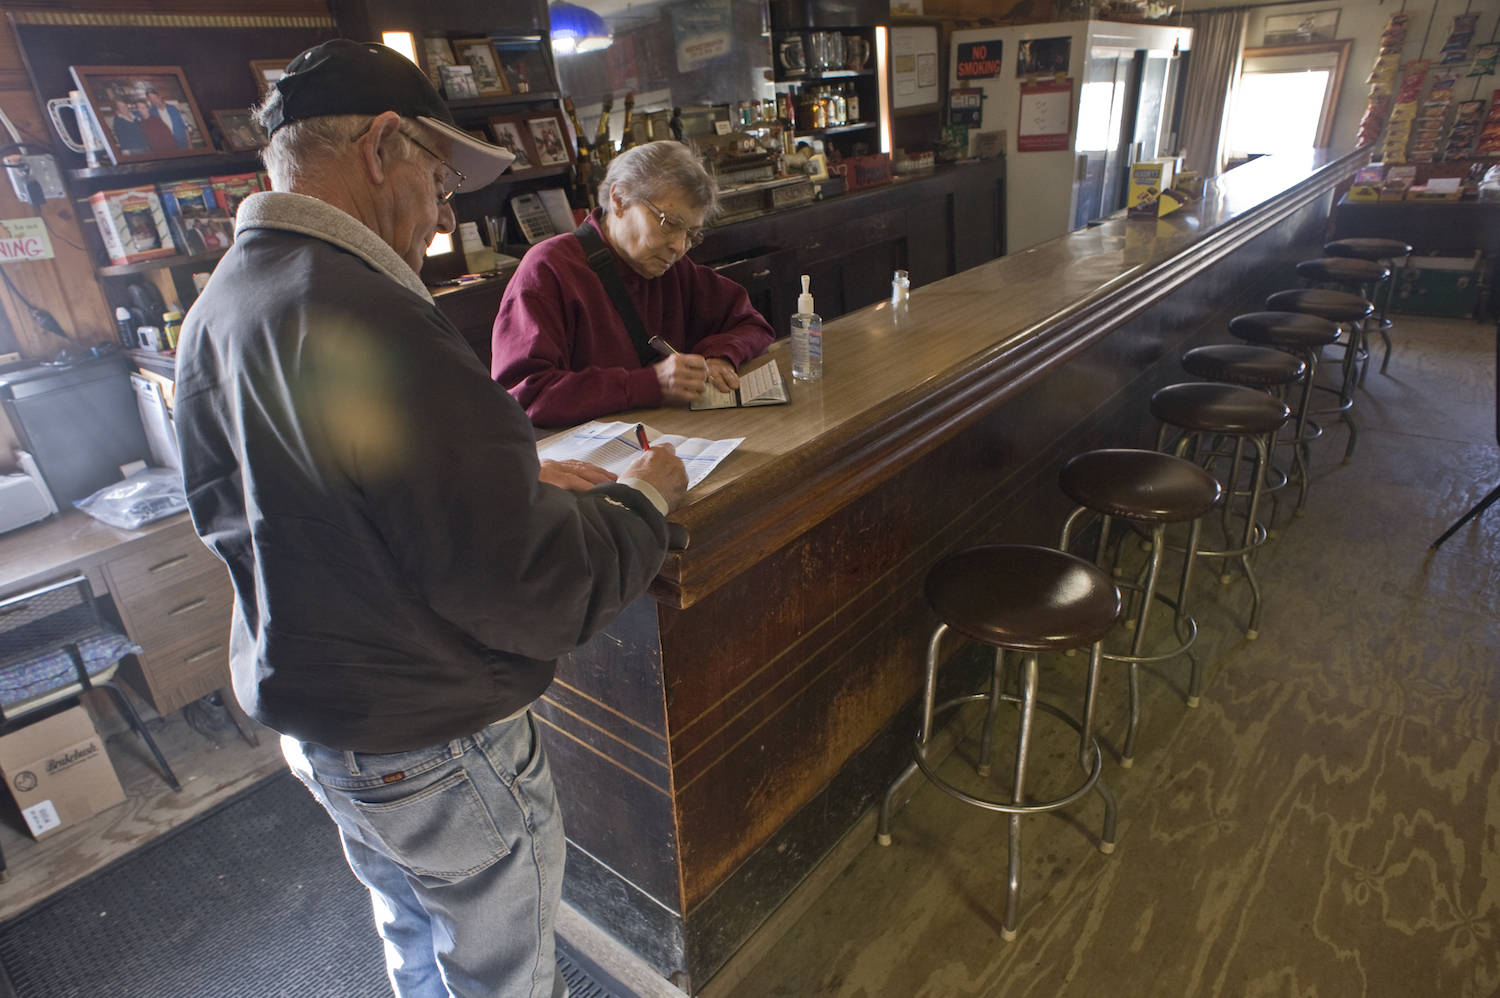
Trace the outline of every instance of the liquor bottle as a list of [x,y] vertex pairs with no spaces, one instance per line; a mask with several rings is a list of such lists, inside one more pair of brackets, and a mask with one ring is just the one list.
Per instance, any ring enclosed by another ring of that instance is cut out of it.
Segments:
[[593,206],[592,162],[591,151],[578,118],[572,97],[568,96],[563,98],[563,105],[577,140],[577,159],[575,195],[572,199],[573,207],[589,209]]
[[621,139],[618,150],[622,152],[636,144],[633,130],[633,118],[634,96],[633,91],[629,91],[625,97],[624,108],[624,119]]
[[858,87],[853,84],[848,84],[846,99],[847,118],[850,124],[858,123],[861,119],[860,101]]
[[610,138],[610,115],[612,111],[612,96],[607,95],[603,98],[598,126],[593,143],[593,147],[597,164],[602,169],[613,156],[614,152],[613,144]]

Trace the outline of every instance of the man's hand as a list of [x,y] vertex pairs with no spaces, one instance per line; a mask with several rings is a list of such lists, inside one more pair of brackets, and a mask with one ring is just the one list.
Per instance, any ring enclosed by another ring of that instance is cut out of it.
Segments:
[[705,358],[698,354],[674,353],[653,365],[661,390],[664,403],[671,405],[688,406],[701,395],[707,382],[709,363]]
[[739,387],[739,379],[733,365],[727,360],[721,357],[707,358],[708,374],[708,380],[718,391],[727,392],[733,391]]
[[587,462],[576,460],[555,461],[542,460],[538,476],[539,481],[568,490],[580,492],[586,491],[598,485],[616,481],[618,477],[605,469]]
[[624,471],[623,477],[641,479],[656,488],[671,510],[679,506],[687,489],[687,475],[683,463],[675,454],[675,449],[669,443],[656,443],[636,457]]

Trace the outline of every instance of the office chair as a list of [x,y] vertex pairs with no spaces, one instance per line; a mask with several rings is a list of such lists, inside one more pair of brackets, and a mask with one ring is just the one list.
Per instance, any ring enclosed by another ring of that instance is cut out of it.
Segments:
[[[1436,550],[1450,537],[1469,521],[1477,517],[1500,498],[1500,483],[1470,509],[1446,531],[1430,545],[1431,549]],[[1500,317],[1497,317],[1496,336],[1496,442],[1500,445]]]
[[101,618],[87,577],[79,575],[0,599],[0,735],[70,707],[86,690],[97,687],[108,690],[122,715],[141,736],[173,790],[181,790],[178,780],[126,694],[115,682],[115,674],[122,659],[141,650],[123,634],[108,627]]

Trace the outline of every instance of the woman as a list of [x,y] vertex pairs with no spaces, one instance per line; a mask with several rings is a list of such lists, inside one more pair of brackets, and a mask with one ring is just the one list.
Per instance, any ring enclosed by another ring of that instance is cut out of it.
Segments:
[[630,149],[612,160],[597,193],[600,205],[585,222],[602,236],[627,294],[643,322],[645,335],[662,337],[677,353],[645,363],[606,287],[589,265],[583,243],[573,234],[557,235],[529,249],[507,286],[492,333],[492,374],[520,403],[537,426],[567,426],[626,409],[691,404],[710,382],[722,392],[739,387],[735,368],[765,351],[775,336],[767,323],[752,307],[744,288],[685,257],[716,208],[717,186],[689,148],[673,141],[657,141]]

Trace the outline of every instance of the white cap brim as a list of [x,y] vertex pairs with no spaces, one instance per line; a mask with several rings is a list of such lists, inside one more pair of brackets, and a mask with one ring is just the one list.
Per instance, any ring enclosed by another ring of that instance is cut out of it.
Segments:
[[460,192],[470,192],[478,190],[493,182],[508,168],[515,158],[514,153],[502,147],[485,142],[462,130],[432,117],[422,116],[417,120],[452,140],[449,161],[453,168],[464,174],[465,180]]

